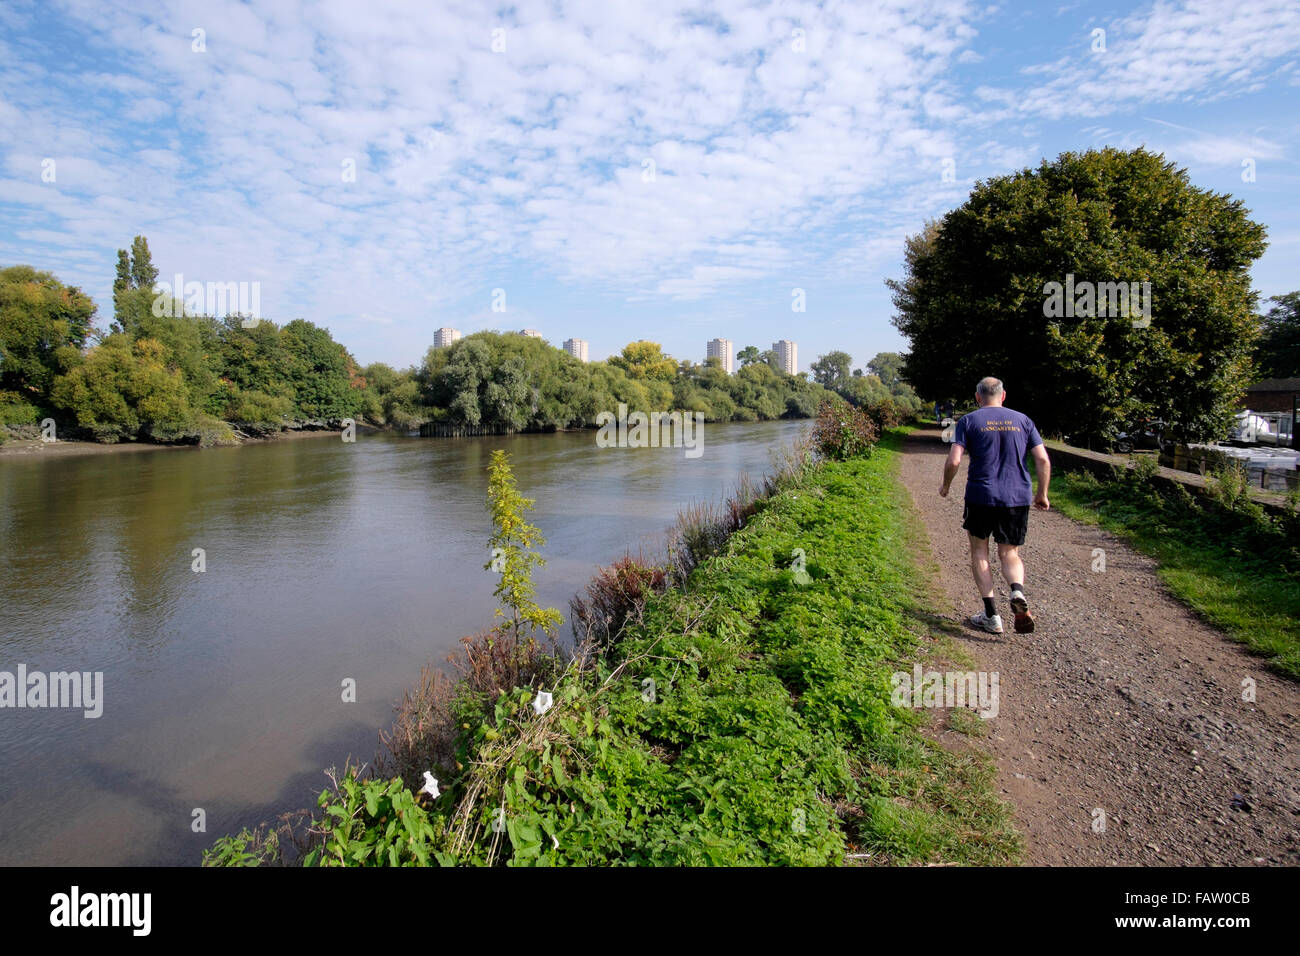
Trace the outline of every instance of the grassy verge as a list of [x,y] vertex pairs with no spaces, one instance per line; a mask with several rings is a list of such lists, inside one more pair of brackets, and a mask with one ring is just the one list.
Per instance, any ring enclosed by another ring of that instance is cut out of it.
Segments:
[[[648,595],[610,646],[593,659],[576,658],[548,684],[501,693],[488,713],[466,706],[436,799],[415,801],[416,780],[344,780],[321,800],[323,840],[308,861],[329,864],[687,865],[1002,864],[1018,861],[1020,844],[1007,807],[995,795],[987,759],[948,752],[926,737],[927,715],[891,705],[891,675],[917,659],[929,611],[917,596],[909,502],[897,479],[900,437],[894,432],[868,456],[800,468],[758,502],[736,530],[676,588]],[[265,862],[244,833],[234,852],[226,841],[216,862]]]
[[1052,503],[1072,519],[1093,523],[1120,535],[1159,563],[1158,573],[1171,592],[1208,621],[1265,658],[1272,669],[1293,678],[1300,678],[1300,518],[1269,516],[1246,496],[1243,478],[1229,471],[1212,479],[1209,498],[1196,498],[1181,487],[1165,489],[1152,482],[1149,465],[1104,481],[1081,471],[1052,476]]

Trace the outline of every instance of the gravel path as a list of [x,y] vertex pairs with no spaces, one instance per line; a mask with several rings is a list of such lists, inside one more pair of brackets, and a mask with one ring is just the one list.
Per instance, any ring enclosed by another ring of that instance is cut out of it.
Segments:
[[[1026,837],[1028,863],[1047,865],[1294,865],[1300,862],[1300,765],[1296,737],[1300,724],[1300,685],[1265,670],[1258,660],[1171,597],[1154,573],[1155,562],[1099,528],[1075,523],[1054,510],[1032,513],[1025,547],[1026,591],[1038,625],[1032,635],[1013,632],[1005,584],[994,568],[1005,635],[989,635],[964,625],[958,639],[984,670],[999,673],[1000,708],[977,743],[996,760],[1002,793],[1016,808],[1017,823]],[[966,463],[946,500],[938,496],[946,447],[935,428],[914,432],[906,444],[900,473],[924,524],[948,603],[937,610],[957,625],[982,608],[969,573],[967,535],[960,527]],[[1255,702],[1243,701],[1243,680],[1253,680]],[[1105,551],[1105,571],[1093,571],[1097,547]]]

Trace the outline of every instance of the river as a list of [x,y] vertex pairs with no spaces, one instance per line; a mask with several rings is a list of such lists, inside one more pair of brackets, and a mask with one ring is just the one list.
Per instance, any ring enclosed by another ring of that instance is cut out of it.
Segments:
[[[744,472],[756,476],[770,470],[770,451],[793,440],[809,422],[706,425],[702,456],[688,459],[681,448],[596,448],[594,432],[463,439],[360,435],[354,444],[330,438],[120,455],[0,457],[0,672],[103,672],[102,715],[88,718],[81,709],[0,707],[0,864],[194,865],[215,837],[308,806],[327,782],[322,769],[373,757],[380,728],[425,661],[442,661],[460,637],[492,623],[494,577],[487,570],[486,470],[491,450],[507,449],[522,493],[538,502],[533,518],[546,536],[546,566],[535,573],[539,602],[566,612],[568,599],[588,581],[594,568],[639,547],[660,555],[664,531],[685,503],[723,497]],[[343,681],[355,680],[356,702],[344,702]],[[204,571],[195,571],[194,549],[203,549]]]

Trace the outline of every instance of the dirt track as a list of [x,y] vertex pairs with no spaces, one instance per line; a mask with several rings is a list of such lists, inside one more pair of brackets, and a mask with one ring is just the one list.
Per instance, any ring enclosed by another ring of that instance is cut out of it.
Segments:
[[[962,632],[954,638],[976,659],[978,668],[999,674],[1001,700],[998,715],[987,721],[988,736],[974,740],[996,760],[1003,795],[1016,807],[1017,823],[1026,837],[1028,863],[1052,865],[1271,865],[1300,863],[1300,715],[1300,685],[1265,670],[1258,659],[1202,621],[1168,594],[1154,572],[1154,562],[1100,529],[1073,522],[1056,511],[1032,513],[1024,555],[1027,594],[1038,625],[1034,634],[1013,633],[1005,583],[994,565],[1005,635],[988,635],[962,622],[982,608],[969,573],[966,533],[960,528],[966,464],[946,500],[938,495],[946,449],[936,428],[914,433],[906,443],[900,473],[926,529],[947,602],[938,610]],[[1245,678],[1255,681],[1255,703],[1242,701]],[[1095,547],[1105,550],[1105,572],[1093,572]],[[943,742],[961,745],[948,730]]]

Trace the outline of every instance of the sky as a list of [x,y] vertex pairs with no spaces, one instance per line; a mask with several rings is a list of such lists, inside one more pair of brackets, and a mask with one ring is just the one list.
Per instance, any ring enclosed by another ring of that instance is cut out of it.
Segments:
[[977,181],[1018,171],[1069,150],[1146,146],[1186,169],[1194,185],[1240,197],[1271,243],[1252,275],[1263,298],[1299,289],[1300,217],[1300,0],[1064,4],[933,2],[514,2],[307,2],[0,1],[0,266],[27,263],[80,287],[98,302],[100,329],[111,321],[115,251],[146,235],[162,280],[259,283],[262,316],[281,323],[301,317],[325,326],[363,363],[419,364],[437,329],[539,329],[552,344],[583,337],[598,360],[643,337],[698,363],[714,336],[765,349],[782,337],[798,342],[800,369],[834,348],[849,352],[860,368],[878,351],[904,351],[884,279],[902,277],[903,239],[963,202]]

